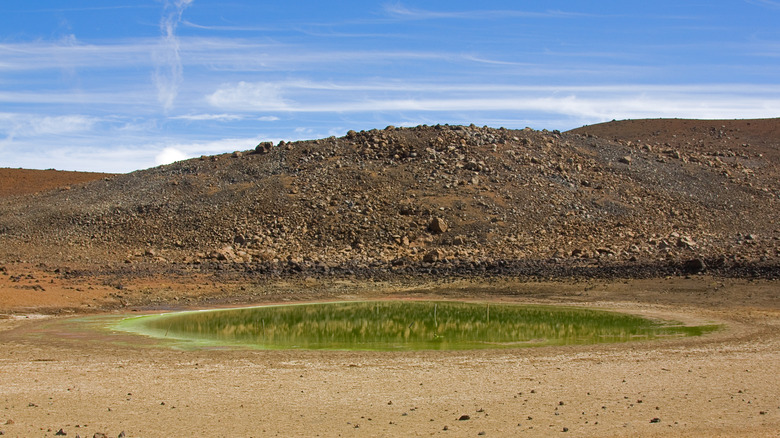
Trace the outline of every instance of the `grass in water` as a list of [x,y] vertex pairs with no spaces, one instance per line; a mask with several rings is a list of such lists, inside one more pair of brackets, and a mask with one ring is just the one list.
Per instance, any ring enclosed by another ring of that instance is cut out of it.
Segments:
[[604,343],[654,339],[673,336],[696,336],[715,330],[716,325],[686,326],[670,321],[659,321],[628,314],[598,310],[549,306],[447,302],[378,301],[374,302],[346,302],[257,307],[253,308],[175,313],[131,318],[121,322],[117,328],[156,337],[194,342],[193,346],[237,346],[264,349],[396,350],[451,350],[530,347],[535,346]]

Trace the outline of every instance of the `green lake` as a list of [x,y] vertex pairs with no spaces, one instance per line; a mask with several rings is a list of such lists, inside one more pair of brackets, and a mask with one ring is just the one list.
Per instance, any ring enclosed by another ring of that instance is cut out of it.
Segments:
[[284,305],[221,310],[194,311],[142,316],[124,319],[116,325],[115,329],[178,342],[184,348],[230,347],[264,349],[353,350],[391,351],[420,350],[452,350],[514,348],[560,345],[609,343],[700,335],[718,329],[717,325],[687,326],[674,321],[658,320],[617,312],[569,307],[507,304],[433,301],[371,301]]

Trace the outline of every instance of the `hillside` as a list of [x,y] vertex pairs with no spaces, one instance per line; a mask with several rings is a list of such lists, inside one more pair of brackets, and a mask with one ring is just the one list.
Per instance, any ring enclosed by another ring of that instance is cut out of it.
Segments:
[[295,275],[419,273],[474,274],[489,272],[525,275],[658,275],[706,270],[743,275],[777,275],[780,243],[778,164],[780,160],[780,119],[742,121],[643,120],[614,122],[580,128],[569,132],[495,129],[486,127],[442,125],[350,132],[345,137],[258,146],[255,150],[189,160],[13,199],[0,199],[0,261],[23,261],[98,271],[131,273],[167,271],[242,272],[257,275]]

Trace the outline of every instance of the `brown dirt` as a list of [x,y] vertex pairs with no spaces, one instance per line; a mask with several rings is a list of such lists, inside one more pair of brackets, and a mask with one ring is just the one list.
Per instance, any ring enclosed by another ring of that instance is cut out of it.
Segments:
[[81,172],[50,170],[16,169],[10,168],[0,168],[0,197],[31,194],[51,190],[57,188],[64,189],[68,189],[73,185],[84,183],[112,176],[114,174],[103,173]]
[[630,141],[640,145],[645,144],[679,148],[708,150],[724,152],[731,150],[750,149],[776,160],[780,157],[780,122],[776,119],[725,120],[652,119],[626,120],[585,126],[568,132],[600,137],[620,141]]
[[[495,279],[488,284],[468,281],[421,284],[308,283],[303,292],[289,284],[268,285],[259,299],[250,292],[239,301],[245,303],[280,302],[287,300],[428,297],[585,305],[687,321],[724,323],[726,329],[702,338],[631,344],[469,352],[367,353],[348,352],[176,351],[124,335],[98,332],[71,318],[19,313],[0,320],[0,373],[3,377],[3,394],[0,400],[0,430],[11,436],[53,436],[60,428],[70,435],[91,436],[98,431],[116,437],[122,430],[129,436],[195,435],[202,436],[473,436],[558,436],[567,430],[566,436],[776,436],[780,423],[780,380],[780,289],[777,282],[696,278],[687,279],[568,282],[527,284],[508,279]],[[102,299],[102,292],[84,290],[82,300]],[[189,285],[193,300],[197,295],[199,282]]]
[[[23,184],[39,193],[0,200],[0,432],[10,436],[53,436],[60,428],[69,435],[139,436],[562,436],[777,436],[780,425],[780,285],[777,280],[780,119],[744,121],[643,120],[588,126],[568,133],[494,130],[472,127],[425,127],[352,133],[345,138],[296,143],[288,148],[194,160],[127,175],[87,175],[95,181],[83,185],[56,172],[34,173],[43,179]],[[102,332],[77,317],[222,306],[344,299],[422,297],[582,305],[687,321],[724,323],[725,329],[706,337],[648,343],[469,352],[368,353],[338,352],[179,351],[127,335]],[[684,273],[681,263],[697,256],[709,264],[703,274]],[[450,228],[439,235],[427,229],[432,217],[444,217]],[[435,150],[436,159],[421,158],[428,147]],[[436,250],[440,259],[426,262],[424,256]],[[2,179],[15,172],[0,169]]]

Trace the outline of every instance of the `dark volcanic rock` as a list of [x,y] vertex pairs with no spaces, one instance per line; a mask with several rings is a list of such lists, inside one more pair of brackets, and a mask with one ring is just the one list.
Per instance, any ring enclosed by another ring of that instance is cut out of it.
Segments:
[[693,259],[685,262],[683,266],[685,272],[689,274],[696,274],[701,272],[706,269],[706,265],[703,260],[699,259]]

